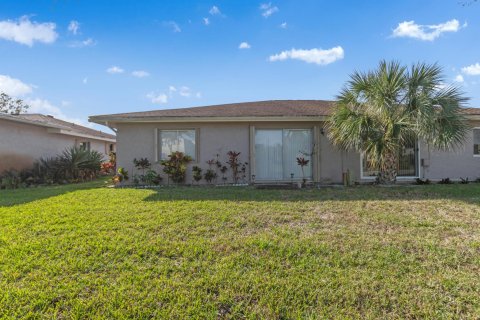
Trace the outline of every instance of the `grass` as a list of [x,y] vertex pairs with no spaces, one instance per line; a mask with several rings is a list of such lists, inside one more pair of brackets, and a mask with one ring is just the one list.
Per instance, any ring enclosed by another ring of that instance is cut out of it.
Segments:
[[433,319],[478,318],[480,313],[480,184],[388,188],[370,187],[316,190],[256,190],[248,188],[212,188],[186,187],[145,190],[103,188],[103,181],[87,184],[0,192],[0,318],[167,318],[171,319],[260,318],[280,319],[303,318],[429,318]]

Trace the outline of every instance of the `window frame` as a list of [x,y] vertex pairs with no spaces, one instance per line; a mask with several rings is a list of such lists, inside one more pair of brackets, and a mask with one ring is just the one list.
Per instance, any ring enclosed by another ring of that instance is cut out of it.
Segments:
[[[474,158],[480,157],[480,153],[476,154],[474,153],[475,151],[474,130],[480,130],[480,127],[473,127],[472,130],[472,141],[473,153],[473,157],[476,157]],[[478,144],[479,146],[480,146],[480,144]],[[480,149],[479,147],[479,152],[480,150]]]
[[[80,141],[78,145],[79,149],[84,149],[82,150],[90,151],[91,149],[91,145],[90,141]],[[86,148],[83,147],[83,144],[85,144]]]
[[[310,130],[311,140],[312,154],[309,159],[311,168],[311,175],[305,179],[308,181],[315,181],[315,174],[316,174],[314,165],[316,160],[315,159],[316,150],[315,135],[315,127],[309,126],[301,127],[296,127],[270,126],[258,126],[253,128],[252,134],[253,134],[251,142],[254,156],[250,163],[254,163],[255,171],[255,180],[263,183],[274,182],[278,182],[293,181],[289,178],[283,178],[279,180],[265,179],[259,179],[256,172],[256,165],[257,157],[255,149],[256,149],[256,135],[257,131],[266,130],[280,130],[282,133],[282,153],[283,151],[283,144],[284,138],[283,134],[285,130]],[[303,177],[295,177],[293,180],[294,182],[302,181]],[[284,168],[281,169],[284,170]]]
[[194,140],[195,144],[194,146],[195,150],[193,155],[188,155],[192,157],[193,163],[198,163],[199,159],[199,129],[190,127],[186,128],[155,128],[155,140],[154,138],[155,144],[155,161],[169,160],[168,158],[162,159],[161,155],[162,153],[162,146],[161,131],[194,131]]
[[[421,167],[421,158],[420,153],[421,155],[421,150],[419,141],[416,142],[417,152],[417,157],[416,162],[418,170],[417,171],[417,175],[415,176],[397,176],[396,179],[399,180],[407,180],[416,179],[420,178],[421,174],[420,175]],[[360,179],[363,180],[374,180],[377,178],[374,176],[364,176],[363,163],[365,152],[361,152],[360,155]]]

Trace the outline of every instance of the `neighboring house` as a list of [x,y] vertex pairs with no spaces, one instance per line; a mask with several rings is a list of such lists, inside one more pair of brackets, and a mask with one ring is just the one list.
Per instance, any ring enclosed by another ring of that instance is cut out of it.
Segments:
[[[302,180],[301,168],[297,165],[296,157],[304,157],[310,161],[304,172],[310,180],[325,184],[342,182],[343,173],[349,171],[351,180],[361,182],[373,181],[376,173],[369,168],[362,154],[351,151],[343,151],[334,147],[328,139],[324,124],[335,102],[316,100],[281,100],[240,103],[189,108],[151,111],[92,116],[89,121],[108,126],[116,131],[118,145],[117,164],[134,173],[132,159],[146,157],[153,162],[166,158],[170,152],[178,150],[188,154],[194,158],[194,163],[204,169],[208,168],[206,161],[219,155],[221,161],[225,164],[228,150],[241,151],[240,160],[250,162],[246,182],[286,182]],[[466,107],[465,114],[472,127],[463,146],[454,151],[446,152],[438,151],[428,147],[422,141],[415,145],[405,147],[400,156],[398,172],[398,180],[411,180],[418,178],[437,180],[448,177],[453,180],[467,177],[471,180],[480,177],[480,109]],[[191,173],[187,178],[187,182],[191,182]],[[157,163],[155,170],[161,170]]]
[[0,113],[0,173],[9,169],[22,169],[32,167],[33,162],[40,157],[52,157],[58,155],[66,149],[74,146],[83,147],[92,150],[96,150],[102,153],[107,159],[110,151],[115,151],[116,137],[113,135],[61,120],[55,118],[51,116],[36,114],[29,114],[11,115]]

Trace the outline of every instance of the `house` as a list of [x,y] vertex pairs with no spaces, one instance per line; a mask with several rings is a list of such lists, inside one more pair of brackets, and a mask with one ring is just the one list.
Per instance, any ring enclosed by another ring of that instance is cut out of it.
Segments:
[[52,157],[57,155],[66,149],[75,146],[83,147],[88,149],[95,150],[103,154],[107,157],[110,152],[116,150],[116,136],[72,123],[57,119],[52,116],[37,114],[28,114],[12,115],[0,113],[0,173],[9,169],[16,169],[18,170],[31,167],[34,161],[41,157]]
[[[327,136],[325,122],[334,105],[334,101],[310,100],[277,100],[227,104],[200,107],[92,116],[89,121],[108,126],[116,131],[118,144],[117,163],[132,173],[136,172],[131,161],[135,158],[145,157],[156,162],[166,158],[171,151],[181,151],[193,157],[194,164],[208,169],[207,161],[219,155],[220,160],[225,163],[227,151],[233,150],[241,152],[241,160],[249,163],[246,182],[264,183],[297,181],[302,179],[302,172],[295,159],[300,156],[310,160],[305,170],[305,174],[309,180],[326,184],[343,182],[344,173],[349,172],[351,181],[366,182],[374,180],[376,173],[369,167],[362,154],[356,152],[339,150],[332,145]],[[421,141],[413,145],[405,146],[399,158],[398,173],[398,180],[413,180],[417,178],[436,180],[448,177],[453,180],[467,177],[471,180],[480,177],[480,109],[466,107],[465,114],[472,127],[463,146],[450,152],[434,150]],[[187,177],[187,182],[191,181],[191,176]]]

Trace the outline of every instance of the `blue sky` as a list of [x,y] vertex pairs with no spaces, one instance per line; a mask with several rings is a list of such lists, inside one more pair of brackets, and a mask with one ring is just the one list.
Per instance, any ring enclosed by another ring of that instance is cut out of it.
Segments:
[[422,61],[439,64],[444,67],[446,82],[461,85],[468,96],[472,97],[471,106],[480,108],[480,2],[462,6],[458,0],[394,1],[222,1],[101,1],[60,0],[42,1],[0,1],[0,89],[25,100],[32,106],[32,111],[45,113],[86,124],[88,115],[205,105],[244,101],[278,99],[334,99],[352,71],[373,69],[381,59],[395,59],[405,63]]

